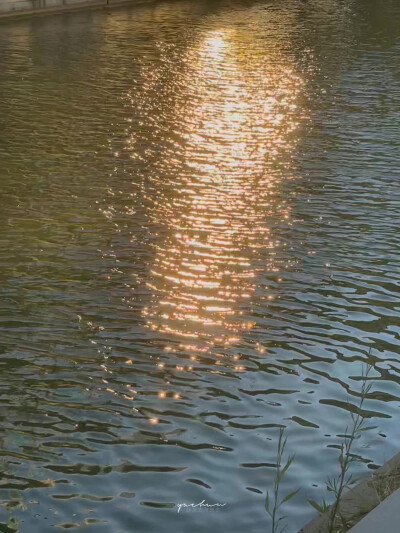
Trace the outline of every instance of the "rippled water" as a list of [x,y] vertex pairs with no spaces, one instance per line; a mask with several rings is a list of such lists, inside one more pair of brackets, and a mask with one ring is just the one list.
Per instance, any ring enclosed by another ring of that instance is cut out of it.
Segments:
[[[365,412],[374,427],[356,444],[356,475],[363,476],[398,451],[400,440],[399,414],[400,278],[400,7],[397,0],[196,1],[59,15],[0,24],[0,170],[1,174],[0,433],[0,532],[47,533],[56,527],[98,533],[208,531],[261,533],[270,529],[263,501],[273,484],[275,451],[280,424],[286,426],[288,452],[297,454],[283,485],[283,491],[302,489],[287,505],[289,531],[294,532],[315,514],[306,498],[321,499],[325,478],[337,472],[337,446],[358,400],[364,361],[373,364],[373,385]],[[202,502],[226,504],[215,511],[177,510],[177,503]]]

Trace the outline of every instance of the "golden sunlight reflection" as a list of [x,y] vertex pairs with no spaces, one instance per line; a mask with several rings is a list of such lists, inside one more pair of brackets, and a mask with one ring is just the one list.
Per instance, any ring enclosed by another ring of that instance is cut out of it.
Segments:
[[[280,222],[290,217],[289,209],[276,193],[282,178],[290,177],[291,158],[295,140],[294,132],[302,118],[296,107],[303,81],[293,70],[291,61],[276,42],[271,43],[271,56],[265,56],[265,42],[262,48],[247,33],[236,28],[207,33],[185,56],[178,86],[170,88],[177,92],[171,116],[174,123],[173,137],[160,154],[150,178],[152,184],[143,193],[149,201],[151,219],[165,228],[159,238],[148,284],[153,296],[152,302],[143,312],[149,327],[166,337],[166,351],[184,351],[194,362],[198,355],[212,351],[219,358],[240,341],[245,331],[253,327],[250,310],[256,298],[258,271],[275,271],[274,250],[278,244],[271,233],[272,220]],[[236,365],[235,370],[242,371],[244,366]]]

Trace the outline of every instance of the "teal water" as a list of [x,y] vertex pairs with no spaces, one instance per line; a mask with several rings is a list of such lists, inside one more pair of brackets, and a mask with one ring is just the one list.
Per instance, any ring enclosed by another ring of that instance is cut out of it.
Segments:
[[[273,488],[275,451],[280,425],[286,426],[287,451],[296,455],[282,486],[283,493],[302,488],[286,507],[288,533],[296,531],[315,514],[306,500],[324,498],[324,479],[337,473],[337,448],[359,398],[364,363],[372,364],[373,387],[364,407],[370,429],[353,448],[360,459],[352,468],[356,477],[367,475],[399,450],[400,244],[400,5],[396,0],[217,1],[192,0],[2,22],[0,26],[0,470],[0,532],[47,533],[65,529],[90,533],[266,532],[270,527],[264,504],[266,491]],[[202,501],[223,507],[196,510],[176,506]]]

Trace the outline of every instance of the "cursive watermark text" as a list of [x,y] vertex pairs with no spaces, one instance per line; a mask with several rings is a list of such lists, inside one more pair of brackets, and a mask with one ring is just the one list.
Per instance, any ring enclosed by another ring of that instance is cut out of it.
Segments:
[[180,513],[181,509],[208,510],[219,510],[219,508],[223,507],[227,504],[225,503],[216,503],[212,504],[208,503],[204,500],[200,501],[202,502],[196,503],[178,503],[177,506],[177,512]]

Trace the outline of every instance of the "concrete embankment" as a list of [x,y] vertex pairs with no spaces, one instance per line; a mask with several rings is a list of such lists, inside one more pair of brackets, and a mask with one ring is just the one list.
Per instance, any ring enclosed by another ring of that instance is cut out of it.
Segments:
[[[342,524],[346,523],[347,526],[346,531],[353,532],[350,528],[359,522],[365,517],[365,520],[360,528],[354,528],[354,533],[370,533],[375,530],[368,528],[364,528],[364,524],[368,522],[368,514],[376,508],[400,487],[400,452],[375,471],[373,475],[362,481],[351,490],[344,495],[340,502],[338,510],[338,521],[341,525],[340,531],[344,531]],[[317,517],[301,529],[298,533],[328,533],[329,529],[329,512]],[[393,509],[392,516],[388,516],[387,520],[393,522],[397,516],[394,511],[394,507],[400,499],[399,494],[383,508],[385,513]],[[380,529],[373,533],[391,533],[393,529]],[[400,526],[396,531],[400,531]],[[379,517],[379,513],[375,516]]]
[[0,0],[0,18],[9,18],[19,16],[27,16],[39,14],[51,13],[89,8],[98,8],[127,3],[142,4],[148,2],[141,0],[109,0]]

